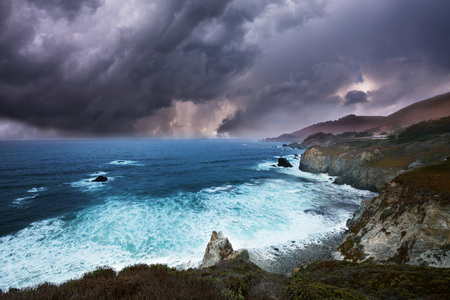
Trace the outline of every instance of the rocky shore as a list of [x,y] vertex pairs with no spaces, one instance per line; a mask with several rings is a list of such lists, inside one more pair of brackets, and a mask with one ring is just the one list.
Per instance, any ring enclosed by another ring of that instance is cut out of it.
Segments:
[[406,173],[397,177],[383,187],[379,196],[365,201],[350,222],[349,233],[336,254],[336,258],[348,260],[355,262],[372,261],[380,263],[402,263],[437,267],[450,268],[450,159],[440,164],[420,168]]
[[450,135],[446,133],[425,138],[413,139],[404,143],[393,143],[387,142],[369,145],[353,144],[340,144],[327,147],[313,146],[306,150],[301,159],[300,169],[311,172],[321,172],[337,176],[336,183],[346,183],[358,188],[363,188],[379,191],[380,196],[364,201],[348,223],[349,231],[333,258],[357,262],[369,261],[385,264],[397,263],[445,268],[450,267],[450,231],[450,161],[448,150],[450,143]]
[[403,143],[399,143],[387,141],[370,141],[362,142],[358,141],[337,143],[329,146],[313,146],[309,148],[302,154],[299,168],[303,171],[317,173],[327,173],[333,176],[337,176],[335,183],[340,184],[348,184],[354,187],[379,192],[383,186],[399,175],[424,165],[431,165],[442,162],[448,155],[448,148],[450,144],[450,134],[444,134],[425,140],[415,140]]
[[306,244],[293,241],[295,243],[289,243],[279,248],[272,248],[271,254],[273,255],[273,259],[266,259],[250,254],[250,259],[257,265],[264,270],[269,272],[278,274],[289,275],[297,269],[312,263],[333,260],[335,253],[344,240],[345,236],[344,231],[331,233],[320,236],[309,241]]
[[381,160],[383,155],[379,149],[352,149],[348,144],[334,148],[329,148],[321,146],[314,146],[307,149],[302,155],[300,165],[300,170],[308,172],[319,173],[327,173],[332,176],[338,176],[334,183],[341,184],[348,184],[356,188],[379,192],[382,186],[400,174],[407,170],[401,167],[395,167],[381,168],[371,165],[372,162]]

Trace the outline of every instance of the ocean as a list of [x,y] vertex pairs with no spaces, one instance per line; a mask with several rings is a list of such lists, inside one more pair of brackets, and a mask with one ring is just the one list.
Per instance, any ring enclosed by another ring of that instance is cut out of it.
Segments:
[[[280,147],[280,144],[259,142],[251,140],[215,139],[176,140],[170,139],[101,139],[88,140],[0,141],[0,289],[19,288],[46,282],[58,283],[76,278],[98,266],[109,266],[119,270],[126,266],[139,263],[153,264],[160,263],[179,268],[199,267],[212,230],[222,231],[236,249],[248,248],[251,257],[273,259],[273,249],[293,242],[302,243],[328,233],[344,230],[346,221],[354,212],[362,200],[373,197],[374,193],[332,183],[334,178],[324,174],[312,174],[298,170],[300,150]],[[287,158],[295,167],[291,168],[272,167],[280,156]],[[109,179],[104,183],[91,181],[101,175]]]

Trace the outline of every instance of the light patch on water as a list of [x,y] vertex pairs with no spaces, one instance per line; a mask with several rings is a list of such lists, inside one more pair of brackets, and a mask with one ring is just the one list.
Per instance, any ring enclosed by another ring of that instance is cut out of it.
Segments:
[[100,176],[104,176],[108,174],[107,172],[102,171],[99,171],[95,172],[91,174],[90,175],[90,176],[94,176],[96,177]]
[[13,200],[12,203],[11,203],[13,207],[24,209],[24,208],[28,208],[32,202],[32,200],[38,196],[39,196],[39,194],[35,194],[31,196],[20,197]]
[[275,156],[273,160],[262,162],[256,165],[255,170],[264,171],[275,171],[281,173],[288,174],[297,177],[299,177],[316,181],[322,181],[333,182],[336,178],[335,176],[331,176],[327,174],[321,173],[311,173],[302,171],[299,169],[300,157],[299,155],[297,160],[295,155],[287,155],[282,157],[286,158],[293,166],[292,168],[279,167],[277,166],[278,160],[281,156]]
[[100,189],[105,188],[107,187],[109,182],[113,181],[116,179],[113,177],[107,177],[108,180],[105,182],[96,182],[92,180],[94,180],[99,176],[103,176],[107,174],[108,173],[104,172],[100,171],[101,172],[97,172],[90,174],[91,178],[85,178],[75,182],[69,183],[69,185],[75,188],[79,188],[83,190],[83,191],[90,192],[96,191]]
[[26,192],[31,193],[36,193],[45,191],[48,189],[45,187],[34,187]]
[[[17,233],[0,238],[0,288],[23,287],[47,281],[59,283],[82,275],[100,265],[108,265],[119,270],[128,265],[139,263],[163,263],[181,268],[197,267],[200,263],[212,231],[222,230],[236,249],[247,248],[260,253],[268,253],[271,246],[283,244],[292,240],[301,241],[328,232],[342,229],[358,204],[373,193],[358,190],[345,186],[334,185],[325,180],[309,183],[276,179],[262,179],[239,185],[226,185],[204,189],[196,193],[180,193],[168,198],[108,197],[104,204],[85,209],[72,218],[58,218],[37,222]],[[77,183],[83,186],[102,187],[101,183],[93,183],[86,179]],[[341,202],[349,205],[340,207]],[[315,210],[321,213],[310,213]]]
[[113,161],[112,161],[108,164],[115,165],[123,165],[140,166],[145,166],[137,161],[129,160],[115,160]]

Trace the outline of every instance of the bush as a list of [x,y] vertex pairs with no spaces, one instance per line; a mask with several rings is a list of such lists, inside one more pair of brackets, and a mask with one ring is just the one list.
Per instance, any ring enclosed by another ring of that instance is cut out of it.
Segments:
[[418,141],[425,141],[434,135],[442,134],[446,133],[450,133],[450,115],[449,117],[445,117],[438,120],[434,120],[421,122],[410,126],[404,131],[398,135],[398,143],[404,143],[409,142],[417,140]]

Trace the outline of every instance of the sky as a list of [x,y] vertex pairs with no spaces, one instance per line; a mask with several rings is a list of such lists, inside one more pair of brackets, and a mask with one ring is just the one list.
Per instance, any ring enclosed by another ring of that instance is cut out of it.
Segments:
[[386,115],[415,102],[450,91],[450,0],[153,0],[1,0],[0,5],[0,139],[24,139],[70,137],[268,137],[294,131],[318,122],[337,119],[348,114],[367,115]]

